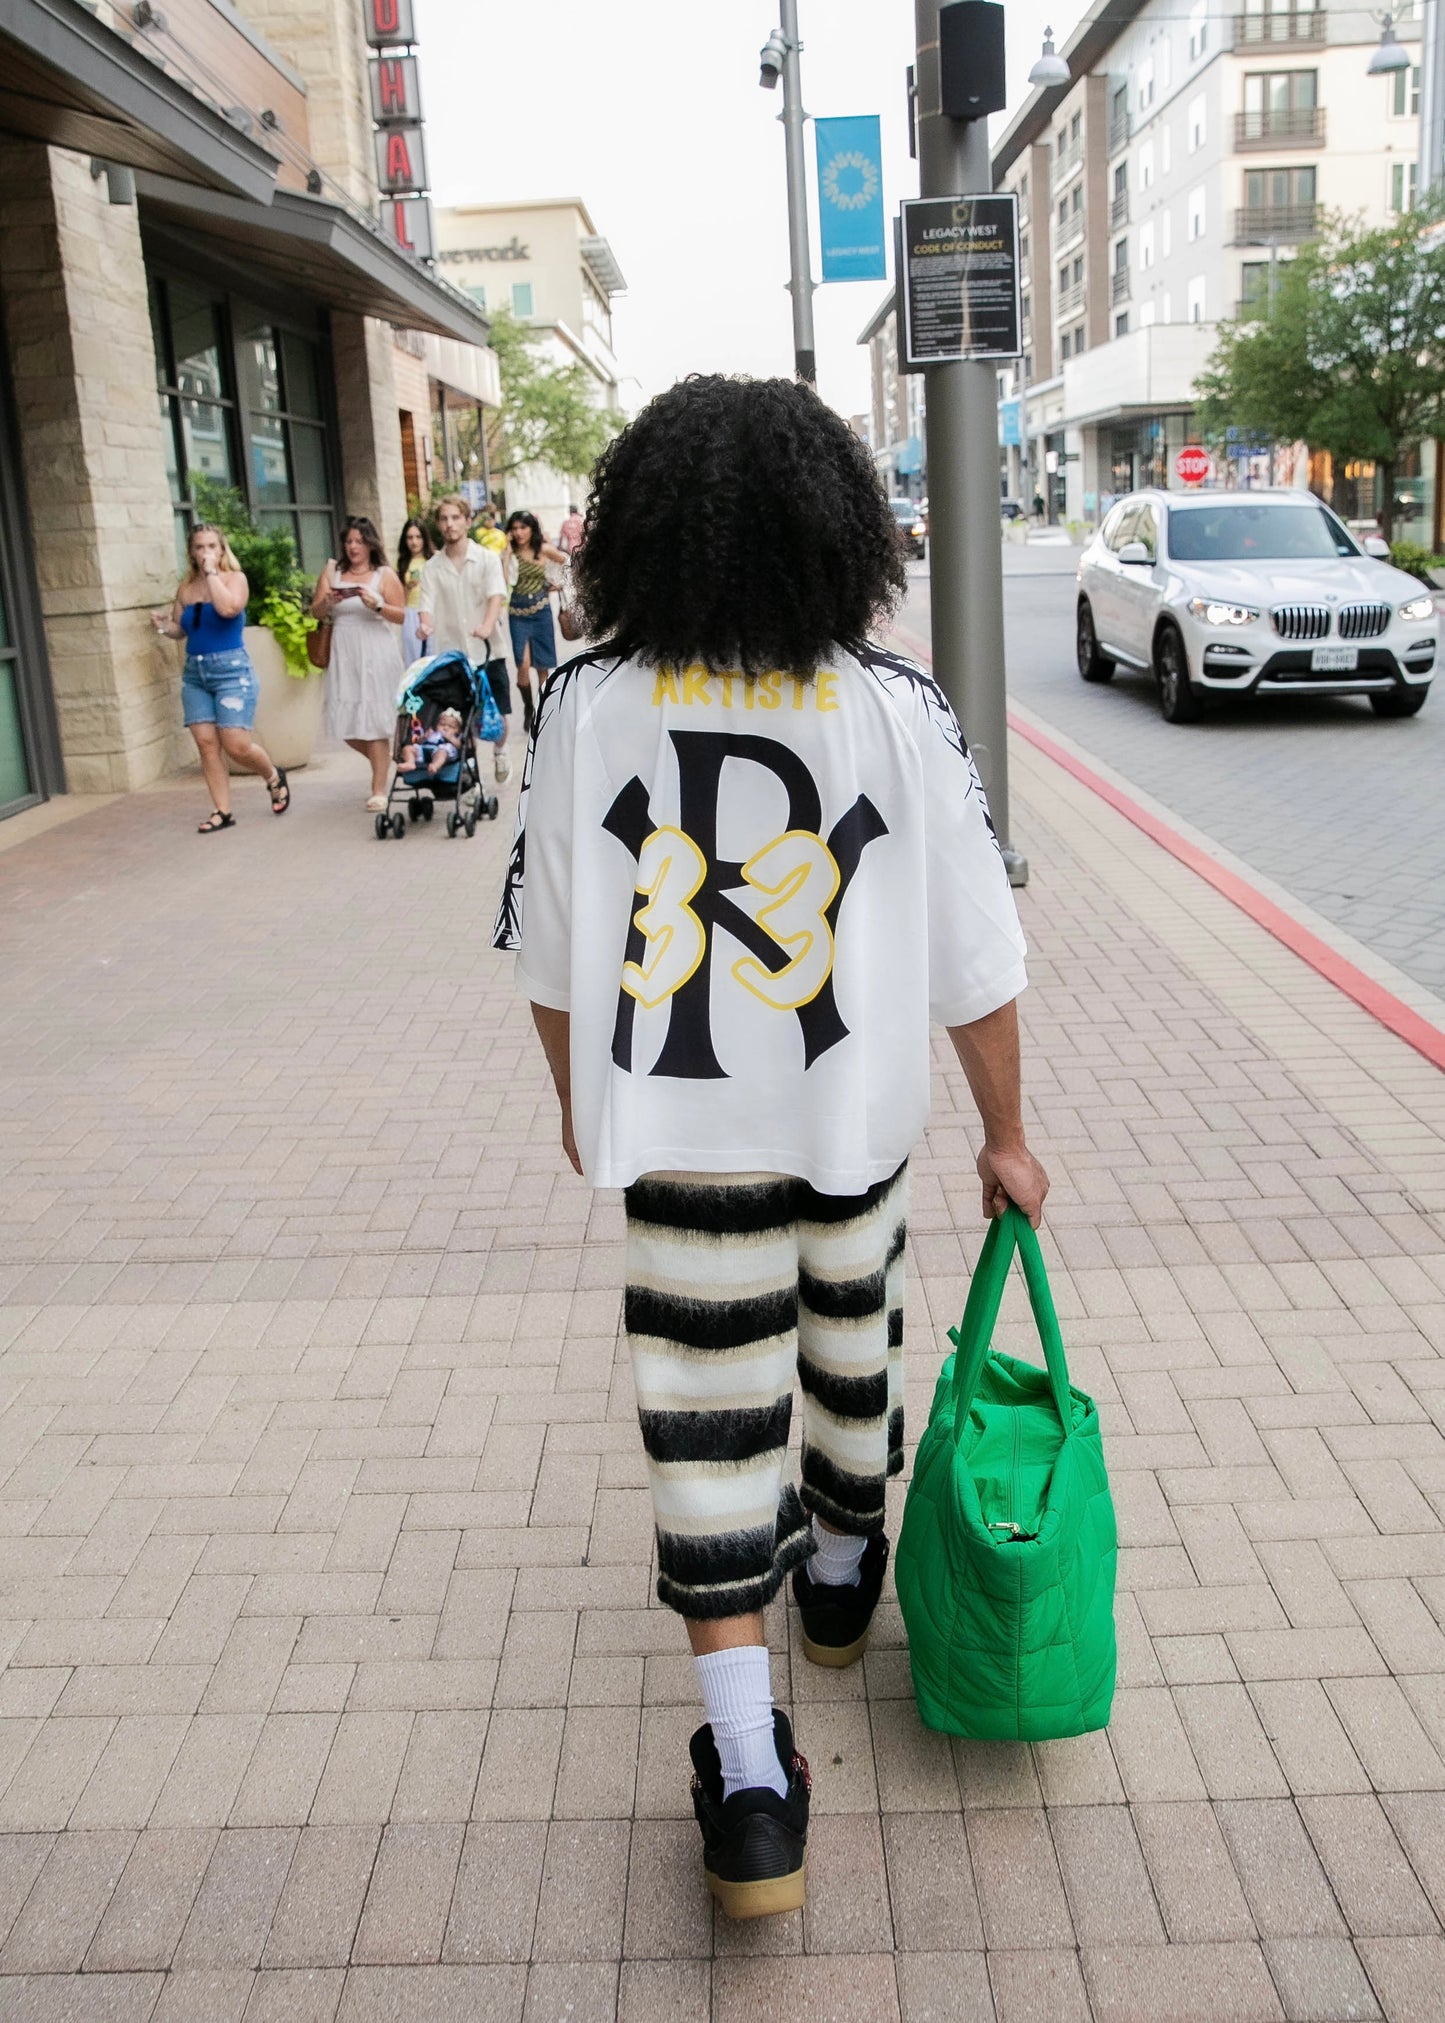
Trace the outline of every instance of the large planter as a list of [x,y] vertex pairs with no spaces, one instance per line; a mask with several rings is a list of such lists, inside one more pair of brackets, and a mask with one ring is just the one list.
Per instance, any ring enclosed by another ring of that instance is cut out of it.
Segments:
[[[248,625],[244,629],[244,644],[257,674],[259,689],[253,734],[275,764],[290,770],[306,766],[320,731],[323,677],[318,670],[299,678],[288,672],[279,643],[267,627]],[[233,764],[232,773],[242,770]]]

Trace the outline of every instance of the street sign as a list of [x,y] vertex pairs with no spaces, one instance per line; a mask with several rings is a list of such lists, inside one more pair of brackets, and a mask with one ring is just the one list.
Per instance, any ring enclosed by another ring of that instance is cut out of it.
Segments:
[[1175,472],[1182,482],[1188,485],[1201,484],[1213,475],[1213,460],[1208,451],[1198,445],[1189,445],[1180,450],[1175,459]]
[[363,32],[367,43],[372,47],[414,45],[417,39],[414,29],[412,0],[363,0]]
[[378,125],[419,123],[421,112],[417,58],[411,54],[390,54],[371,60],[369,65],[373,121]]
[[394,125],[376,129],[374,135],[378,187],[384,196],[425,193],[428,185],[422,127],[418,122],[407,126]]
[[1017,196],[1009,192],[996,194],[907,200],[901,205],[899,293],[902,301],[902,364],[906,371],[957,360],[1018,357],[1022,351],[1018,214]]
[[886,280],[887,268],[879,117],[875,116],[815,119],[815,127],[822,281]]

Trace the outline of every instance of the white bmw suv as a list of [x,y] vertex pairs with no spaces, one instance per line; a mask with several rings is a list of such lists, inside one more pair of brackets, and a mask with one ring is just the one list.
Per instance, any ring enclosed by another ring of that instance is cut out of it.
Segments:
[[1195,722],[1207,694],[1367,695],[1377,716],[1413,716],[1426,701],[1437,652],[1438,624],[1434,595],[1416,579],[1379,558],[1385,543],[1370,539],[1363,549],[1332,511],[1307,491],[1273,490],[1182,494],[1149,489],[1118,501],[1082,552],[1077,572],[1077,658],[1084,680],[1106,683],[1119,665],[1154,673],[1166,721]]

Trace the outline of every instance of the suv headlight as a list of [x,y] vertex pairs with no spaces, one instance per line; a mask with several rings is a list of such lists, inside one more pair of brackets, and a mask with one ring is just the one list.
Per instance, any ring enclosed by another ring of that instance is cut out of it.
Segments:
[[1399,618],[1406,621],[1421,621],[1433,617],[1435,612],[1435,600],[1432,594],[1427,593],[1415,597],[1400,606],[1398,610]]
[[1260,616],[1259,611],[1250,607],[1202,598],[1189,599],[1187,608],[1192,615],[1207,624],[1218,626],[1238,626],[1254,621]]

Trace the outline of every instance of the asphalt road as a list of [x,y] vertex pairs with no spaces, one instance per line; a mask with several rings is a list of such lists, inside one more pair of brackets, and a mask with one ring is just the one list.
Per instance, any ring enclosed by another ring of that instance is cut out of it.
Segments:
[[[1152,682],[1121,669],[1109,686],[1086,686],[1075,671],[1073,636],[1075,549],[1004,545],[1007,671],[1010,695],[1221,845],[1433,991],[1445,997],[1445,682],[1414,720],[1377,720],[1364,699],[1274,698],[1216,704],[1196,726],[1168,726],[1159,715]],[[921,640],[929,637],[928,566],[915,564],[902,624]]]

